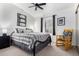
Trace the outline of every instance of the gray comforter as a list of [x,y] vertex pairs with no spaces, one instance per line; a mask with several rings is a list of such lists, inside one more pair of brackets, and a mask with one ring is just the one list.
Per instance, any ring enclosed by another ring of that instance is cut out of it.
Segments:
[[[27,45],[27,48],[32,49],[35,41],[38,40],[43,42],[44,41],[50,36],[50,34],[44,33],[14,33],[12,36],[12,40],[15,41],[22,43]],[[38,42],[37,45],[39,44]]]

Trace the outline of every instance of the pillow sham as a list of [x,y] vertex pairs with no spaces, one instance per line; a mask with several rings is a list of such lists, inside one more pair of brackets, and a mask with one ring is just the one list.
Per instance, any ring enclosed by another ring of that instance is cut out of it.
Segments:
[[29,33],[33,32],[33,30],[28,28],[15,28],[15,32],[18,33]]
[[33,30],[28,28],[27,27],[24,31],[25,33],[29,33],[33,32]]
[[16,28],[16,32],[19,33],[24,33],[24,29],[18,28]]

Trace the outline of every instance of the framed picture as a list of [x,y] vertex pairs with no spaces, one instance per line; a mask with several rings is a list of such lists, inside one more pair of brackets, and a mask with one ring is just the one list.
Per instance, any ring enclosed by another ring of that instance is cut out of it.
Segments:
[[65,17],[59,17],[61,18],[57,18],[57,24],[58,26],[62,26],[65,25]]
[[17,14],[17,26],[27,27],[26,26],[26,15],[18,13]]

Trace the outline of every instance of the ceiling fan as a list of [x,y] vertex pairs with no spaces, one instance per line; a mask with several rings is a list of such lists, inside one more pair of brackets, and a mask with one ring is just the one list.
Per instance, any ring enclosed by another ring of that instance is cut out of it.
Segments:
[[33,6],[29,6],[29,8],[35,7],[35,10],[37,10],[37,8],[40,8],[42,11],[44,8],[40,6],[46,5],[46,3],[33,3],[32,2]]

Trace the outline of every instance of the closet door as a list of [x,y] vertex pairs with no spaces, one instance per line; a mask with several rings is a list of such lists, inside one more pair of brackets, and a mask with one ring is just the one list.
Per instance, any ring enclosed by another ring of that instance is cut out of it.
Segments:
[[53,33],[53,21],[52,17],[49,17],[44,19],[45,21],[45,32],[50,33],[54,34]]
[[55,24],[55,15],[52,16],[43,18],[43,32],[52,33],[52,35],[56,35],[56,31],[55,27],[56,29]]

